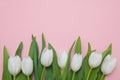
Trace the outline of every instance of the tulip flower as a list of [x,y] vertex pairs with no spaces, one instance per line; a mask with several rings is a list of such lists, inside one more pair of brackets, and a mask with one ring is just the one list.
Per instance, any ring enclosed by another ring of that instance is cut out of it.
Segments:
[[52,49],[47,49],[45,48],[42,53],[41,58],[41,64],[46,67],[48,67],[52,64],[53,58],[53,53]]
[[65,67],[67,60],[68,56],[67,52],[63,51],[65,52],[61,52],[58,57],[58,64],[61,69],[63,69]]
[[102,60],[102,54],[100,54],[96,52],[92,52],[90,56],[89,57],[89,62],[88,60],[90,68],[90,69],[87,76],[87,80],[89,80],[90,72],[91,74],[92,69],[97,67],[101,64]]
[[46,66],[47,67],[48,67],[52,64],[53,58],[53,53],[52,49],[46,49],[46,48],[42,51],[41,58],[41,63],[44,67],[43,67],[41,80],[43,79],[43,74]]
[[109,74],[115,69],[116,63],[116,58],[112,57],[111,55],[107,55],[107,58],[106,56],[102,64],[101,69],[102,73],[105,75]]
[[91,68],[95,68],[99,66],[101,64],[102,58],[102,54],[96,53],[98,52],[95,52],[91,53],[91,54],[89,58],[89,64]]
[[72,59],[71,64],[72,65],[70,65],[72,70],[73,70],[72,80],[74,80],[75,74],[81,67],[82,65],[82,55],[78,53],[75,53]]
[[15,56],[13,57],[11,56],[8,61],[8,69],[10,73],[11,74],[12,74],[14,79],[12,80],[15,80],[16,75],[20,72],[21,68],[21,60],[19,56]]
[[29,76],[32,74],[33,70],[33,62],[31,58],[32,57],[27,56],[29,57],[27,57],[23,59],[21,65],[22,71],[28,78],[28,80],[29,80]]
[[72,70],[75,72],[76,72],[81,68],[82,62],[82,56],[83,55],[79,54],[76,53],[73,57],[71,62],[71,66],[70,64]]

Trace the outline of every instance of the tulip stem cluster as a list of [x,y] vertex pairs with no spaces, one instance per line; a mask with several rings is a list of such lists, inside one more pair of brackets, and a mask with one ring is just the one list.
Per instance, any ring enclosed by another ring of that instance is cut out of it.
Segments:
[[27,76],[27,80],[29,80],[29,76]]
[[73,80],[74,80],[75,76],[75,72],[73,72],[72,79]]
[[92,70],[92,69],[91,67],[88,73],[87,78],[86,80],[89,80],[89,77]]
[[16,76],[13,76],[13,80],[16,80]]
[[44,73],[45,69],[45,68],[44,66],[42,72],[41,76],[41,80],[43,80]]
[[100,79],[100,80],[104,80],[103,79],[105,75],[103,73]]

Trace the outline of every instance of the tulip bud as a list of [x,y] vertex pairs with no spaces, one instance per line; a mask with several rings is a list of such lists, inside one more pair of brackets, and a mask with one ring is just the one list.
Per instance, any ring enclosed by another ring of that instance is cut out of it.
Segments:
[[101,69],[102,73],[106,75],[111,73],[114,69],[116,65],[116,58],[112,57],[111,55],[107,55],[107,58],[106,56],[102,64]]
[[96,53],[98,52],[95,52],[91,53],[91,54],[89,58],[89,64],[91,68],[95,68],[99,66],[101,64],[102,60],[102,54]]
[[19,56],[13,56],[15,57],[10,57],[8,61],[8,69],[11,75],[12,74],[14,76],[15,76],[20,72],[21,68],[21,60]]
[[73,59],[72,57],[71,65],[70,65],[72,70],[75,72],[76,72],[81,68],[82,62],[82,55],[80,54],[76,54],[78,53],[74,54]]
[[23,73],[27,76],[31,75],[33,71],[33,61],[32,60],[29,56],[23,59],[21,64],[22,70]]
[[53,58],[53,53],[52,49],[47,49],[45,48],[42,53],[41,56],[41,63],[44,67],[48,67],[52,64]]
[[60,68],[64,68],[66,64],[68,56],[68,55],[65,51],[61,53],[60,53],[58,57],[58,64]]

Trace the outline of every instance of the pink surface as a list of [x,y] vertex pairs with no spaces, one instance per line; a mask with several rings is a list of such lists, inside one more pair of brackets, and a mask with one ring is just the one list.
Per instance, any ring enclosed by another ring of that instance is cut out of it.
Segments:
[[23,56],[27,56],[31,40],[31,34],[37,35],[36,36],[41,49],[41,33],[44,32],[46,37],[47,41],[52,43],[58,52],[59,51],[64,50],[68,50],[72,43],[79,35],[81,36],[83,53],[84,55],[86,54],[87,46],[88,41],[91,42],[92,47],[98,51],[101,52],[108,47],[109,43],[113,43],[113,54],[117,59],[117,66],[114,72],[107,77],[106,80],[120,80],[120,35],[119,37],[120,31],[120,0],[0,0],[0,71],[0,80],[2,75],[3,50],[3,46],[6,45],[8,49],[10,55],[14,55],[14,53],[20,41],[23,41],[24,45]]

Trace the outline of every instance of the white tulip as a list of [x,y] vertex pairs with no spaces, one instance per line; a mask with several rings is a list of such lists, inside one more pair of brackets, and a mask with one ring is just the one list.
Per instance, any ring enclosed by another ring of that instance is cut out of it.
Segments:
[[61,52],[58,57],[58,64],[61,69],[65,67],[67,60],[68,56],[67,52],[63,51],[65,52]]
[[101,64],[102,60],[102,54],[96,53],[98,52],[95,52],[91,53],[91,54],[89,58],[89,64],[91,68],[95,68],[99,66]]
[[112,57],[111,55],[107,55],[107,58],[106,56],[102,64],[101,69],[101,71],[104,72],[102,73],[106,75],[111,73],[114,69],[116,65],[116,58]]
[[27,56],[29,57],[27,57],[23,59],[21,64],[22,70],[23,73],[27,76],[31,75],[33,71],[33,62],[31,58],[32,57]]
[[52,49],[47,49],[45,48],[42,53],[41,56],[41,63],[44,67],[48,67],[52,64],[53,58],[53,53]]
[[11,75],[12,74],[14,76],[15,76],[20,72],[21,68],[21,60],[19,56],[15,56],[13,57],[11,56],[8,61],[8,69]]
[[72,70],[75,72],[76,72],[81,68],[82,64],[82,55],[80,54],[76,54],[78,53],[74,54],[73,59],[72,57],[71,65],[70,65]]

